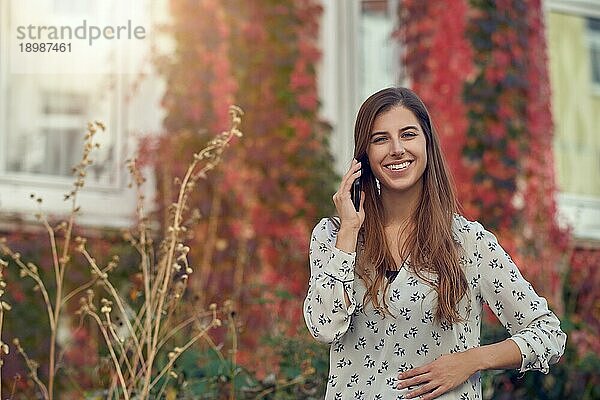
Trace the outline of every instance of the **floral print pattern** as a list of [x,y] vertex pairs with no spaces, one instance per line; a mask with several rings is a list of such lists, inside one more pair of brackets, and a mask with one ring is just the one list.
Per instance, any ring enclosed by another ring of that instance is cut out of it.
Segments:
[[[307,326],[313,337],[319,341],[330,344],[330,369],[325,400],[350,399],[362,400],[401,399],[412,388],[396,389],[398,373],[428,363],[445,354],[463,351],[480,345],[480,329],[483,304],[487,303],[510,334],[522,353],[521,372],[537,370],[547,373],[549,365],[556,363],[564,351],[567,336],[560,328],[560,321],[548,308],[546,300],[538,295],[523,277],[510,257],[498,243],[496,237],[477,222],[472,222],[455,213],[453,224],[454,239],[462,246],[464,253],[460,260],[469,283],[469,293],[460,301],[459,310],[466,321],[452,325],[443,321],[439,323],[434,320],[437,294],[433,288],[414,274],[405,263],[391,282],[385,294],[392,317],[388,315],[384,318],[370,303],[363,307],[362,302],[366,289],[361,279],[355,278],[354,269],[356,252],[348,253],[335,247],[337,230],[328,218],[322,219],[313,230],[310,242],[309,256],[311,273],[307,295],[304,304],[304,315]],[[439,399],[481,399],[480,373],[476,373],[452,391],[444,394]],[[349,296],[350,304],[346,306],[344,292]]]

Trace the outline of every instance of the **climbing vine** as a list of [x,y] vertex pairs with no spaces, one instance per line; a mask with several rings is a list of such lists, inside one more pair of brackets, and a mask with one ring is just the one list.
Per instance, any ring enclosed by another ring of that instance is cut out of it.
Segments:
[[560,308],[559,286],[562,267],[567,261],[563,256],[568,246],[568,233],[557,225],[552,145],[552,123],[549,99],[549,82],[540,1],[519,1],[513,0],[479,1],[454,0],[450,12],[438,2],[406,1],[401,9],[401,28],[398,35],[406,46],[404,61],[413,86],[429,106],[438,126],[451,167],[456,179],[459,198],[467,217],[478,220],[498,234],[503,245],[540,291],[551,297],[554,304]]
[[198,272],[190,283],[200,303],[233,299],[239,311],[237,315],[242,341],[238,353],[238,362],[258,368],[269,363],[268,349],[258,357],[256,352],[261,336],[278,329],[293,329],[302,322],[301,303],[308,277],[307,258],[310,232],[319,216],[331,214],[331,195],[335,190],[333,160],[328,150],[328,131],[318,117],[318,102],[315,65],[321,56],[317,45],[321,7],[317,0],[294,0],[251,2],[239,0],[203,0],[192,2],[171,1],[173,23],[170,27],[176,46],[175,58],[159,58],[159,64],[167,79],[168,87],[163,103],[166,110],[165,133],[153,146],[158,156],[153,162],[158,172],[159,203],[164,211],[172,201],[173,182],[184,156],[206,140],[205,133],[196,131],[198,126],[221,129],[221,112],[226,112],[228,103],[236,103],[246,112],[243,121],[244,142],[228,151],[218,177],[198,188],[198,192],[203,194],[194,205],[200,214],[207,216],[191,234],[194,242],[190,247]]
[[466,133],[469,126],[466,106],[462,100],[464,82],[472,79],[474,74],[473,59],[473,52],[469,42],[465,35],[468,8],[464,0],[450,0],[446,2],[424,2],[416,0],[406,0],[400,7],[400,25],[393,35],[405,45],[403,60],[399,60],[406,68],[411,87],[416,91],[427,105],[437,130],[441,137],[441,141],[446,158],[452,167],[455,180],[460,183],[457,188],[467,215],[474,216],[477,210],[471,199],[475,187],[472,183],[475,166],[463,153],[466,142]]

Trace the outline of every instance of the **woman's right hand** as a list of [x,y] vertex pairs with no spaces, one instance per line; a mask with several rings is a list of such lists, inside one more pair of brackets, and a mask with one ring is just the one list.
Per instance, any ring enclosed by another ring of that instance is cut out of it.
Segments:
[[343,176],[338,190],[333,196],[333,201],[335,205],[341,221],[341,227],[351,229],[358,231],[364,222],[365,217],[364,204],[365,193],[362,189],[361,191],[359,211],[357,212],[351,198],[351,190],[353,182],[361,176],[361,163],[354,159],[347,173]]

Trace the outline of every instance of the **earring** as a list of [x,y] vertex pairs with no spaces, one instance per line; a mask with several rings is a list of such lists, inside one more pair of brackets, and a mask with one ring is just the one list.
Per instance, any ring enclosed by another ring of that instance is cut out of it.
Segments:
[[380,195],[381,191],[380,182],[376,177],[375,179],[377,190],[377,194]]

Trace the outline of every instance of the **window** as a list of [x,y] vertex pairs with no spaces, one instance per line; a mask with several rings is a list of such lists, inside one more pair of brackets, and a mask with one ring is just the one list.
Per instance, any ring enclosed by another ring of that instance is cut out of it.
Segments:
[[[82,75],[49,75],[11,74],[9,85],[10,100],[7,104],[6,130],[3,139],[6,144],[5,162],[3,168],[5,175],[17,178],[41,176],[50,176],[69,183],[72,175],[71,168],[78,163],[82,153],[83,137],[88,121],[99,119],[111,126],[116,119],[109,103],[117,101],[117,92],[104,89],[102,83],[110,76]],[[102,145],[95,153],[88,184],[110,187],[117,183],[117,158],[114,153],[117,136],[114,128],[97,136]]]
[[590,66],[592,82],[597,92],[600,92],[600,19],[594,18],[587,18],[587,31],[589,47]]
[[[60,56],[57,64],[30,62],[22,68],[10,61],[16,59],[11,49],[9,38],[14,38],[17,27],[30,24],[81,26],[83,18],[87,19],[87,25],[98,24],[122,25],[130,19],[136,25],[142,25],[149,30],[159,7],[165,8],[163,0],[150,3],[140,1],[133,4],[116,0],[97,1],[87,0],[52,0],[39,2],[39,7],[28,13],[23,7],[31,2],[0,2],[0,220],[6,222],[7,215],[18,215],[25,218],[32,217],[37,208],[36,203],[28,201],[31,192],[44,198],[43,210],[53,215],[69,212],[69,203],[63,201],[63,195],[71,189],[73,183],[71,168],[79,162],[88,120],[102,120],[107,127],[107,132],[99,132],[96,137],[102,146],[91,155],[95,163],[88,169],[85,189],[79,194],[82,213],[79,222],[87,225],[120,227],[129,225],[135,212],[135,192],[127,188],[128,179],[124,161],[134,150],[133,134],[155,133],[161,131],[162,113],[159,105],[164,84],[147,63],[151,40],[96,41],[93,48],[96,58],[92,60],[75,52],[76,44],[80,50],[90,48],[86,42],[73,43],[73,53],[79,58],[72,61],[65,56]],[[141,81],[137,73],[147,74],[149,78]],[[68,68],[56,72],[52,67],[57,65]],[[69,69],[75,62],[81,71],[73,72],[76,68]],[[131,91],[134,81],[138,88],[136,92]],[[148,191],[146,198],[151,199],[153,194]],[[153,189],[150,182],[146,190]]]
[[[64,93],[48,91],[40,95],[40,101],[39,125],[30,127],[15,128],[14,118],[11,120],[13,129],[8,130],[7,149],[18,149],[7,154],[6,172],[56,175],[70,177],[70,166],[77,164],[76,157],[81,147],[82,130],[87,108],[85,95],[74,93]],[[18,110],[12,110],[8,115],[13,114]]]
[[360,16],[360,73],[360,89],[361,99],[365,99],[370,95],[380,89],[398,84],[400,80],[399,74],[401,61],[398,52],[398,41],[391,37],[396,26],[398,9],[398,2],[389,0],[362,0]]
[[549,68],[552,92],[552,109],[554,124],[554,154],[557,182],[559,190],[558,203],[561,216],[574,228],[574,237],[584,240],[600,240],[600,136],[597,129],[600,124],[600,14],[600,5],[596,2],[567,2],[557,1],[548,3],[546,20],[549,55]]
[[397,25],[397,17],[400,0],[322,0],[324,10],[321,27],[321,44],[323,55],[318,71],[319,96],[322,100],[321,116],[331,124],[333,129],[330,145],[334,150],[335,168],[338,173],[343,174],[347,171],[353,153],[353,125],[359,106],[369,95],[382,88],[405,83],[400,57],[399,43],[390,36]]

